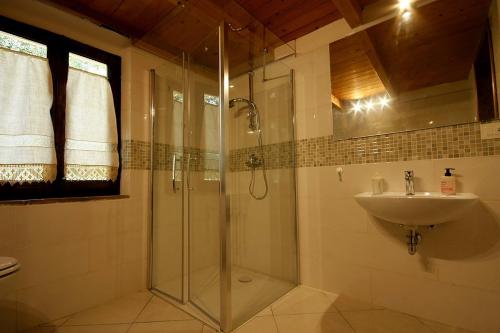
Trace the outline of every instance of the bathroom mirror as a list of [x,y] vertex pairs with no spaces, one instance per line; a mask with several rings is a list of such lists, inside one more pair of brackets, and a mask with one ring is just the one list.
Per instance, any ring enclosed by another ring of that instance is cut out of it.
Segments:
[[500,39],[498,23],[498,10],[496,0],[436,0],[420,7],[414,6],[407,12],[357,32],[330,44],[331,97],[333,114],[334,140],[341,140],[350,138],[481,121],[498,120],[497,93],[495,61],[500,68]]

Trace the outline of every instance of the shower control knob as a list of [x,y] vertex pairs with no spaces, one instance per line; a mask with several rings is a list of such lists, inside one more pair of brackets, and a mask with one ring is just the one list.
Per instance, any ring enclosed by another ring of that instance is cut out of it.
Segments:
[[262,166],[262,160],[254,154],[250,154],[247,161],[245,163],[247,167],[254,169],[259,167]]

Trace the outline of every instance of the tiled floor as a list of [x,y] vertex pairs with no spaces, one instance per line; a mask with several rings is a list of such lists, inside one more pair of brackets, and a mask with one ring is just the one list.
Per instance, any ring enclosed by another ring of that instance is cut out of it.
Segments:
[[[239,333],[471,333],[468,331],[454,328],[441,324],[427,321],[412,316],[362,303],[346,298],[304,287],[299,287],[263,311],[236,332]],[[212,329],[175,307],[148,292],[143,292],[119,299],[111,303],[96,307],[33,329],[29,333],[169,333],[216,333]]]

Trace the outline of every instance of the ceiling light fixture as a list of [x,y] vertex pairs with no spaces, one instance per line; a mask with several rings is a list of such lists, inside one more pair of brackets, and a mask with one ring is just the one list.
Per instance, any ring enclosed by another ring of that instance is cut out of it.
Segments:
[[411,0],[399,0],[399,7],[402,12],[407,11],[411,9]]

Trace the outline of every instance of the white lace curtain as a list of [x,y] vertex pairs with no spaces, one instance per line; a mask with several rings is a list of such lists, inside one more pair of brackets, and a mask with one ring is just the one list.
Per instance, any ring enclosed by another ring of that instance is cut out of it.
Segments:
[[65,167],[65,179],[77,181],[86,180],[116,180],[118,171],[119,161],[117,146],[117,129],[115,112],[111,87],[107,78],[102,76],[71,68],[69,68],[66,98],[66,118]]
[[56,177],[56,157],[54,143],[54,133],[50,115],[53,97],[51,72],[47,59],[33,56],[4,49],[0,49],[0,185],[8,183],[13,184],[18,183],[47,182],[53,181]]

